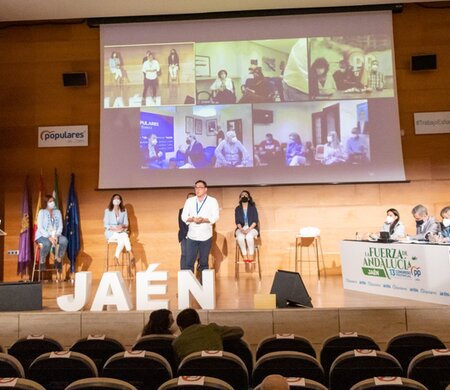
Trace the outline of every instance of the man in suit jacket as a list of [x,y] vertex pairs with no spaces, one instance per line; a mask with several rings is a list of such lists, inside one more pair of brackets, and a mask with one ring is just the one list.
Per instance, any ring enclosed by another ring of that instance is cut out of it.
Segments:
[[439,233],[439,224],[436,222],[434,217],[428,215],[428,211],[426,207],[420,204],[412,208],[412,214],[416,221],[416,235],[410,237],[413,239],[418,240],[424,240],[429,241],[429,236]]

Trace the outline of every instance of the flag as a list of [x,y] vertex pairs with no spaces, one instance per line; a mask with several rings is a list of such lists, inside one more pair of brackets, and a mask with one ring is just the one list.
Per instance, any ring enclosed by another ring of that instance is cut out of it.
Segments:
[[29,263],[32,259],[31,230],[30,207],[28,185],[28,175],[25,180],[22,202],[22,213],[21,226],[19,238],[19,251],[17,271],[17,275],[24,274],[26,271]]
[[60,206],[59,189],[58,182],[58,177],[57,170],[55,167],[54,174],[54,184],[53,191],[52,195],[55,201],[55,209],[60,209],[62,213],[62,209],[58,206]]
[[[38,219],[38,215],[41,208],[42,202],[42,197],[44,193],[44,185],[42,173],[41,171],[40,177],[40,181],[39,190],[36,207],[33,226],[33,242],[35,241]],[[39,246],[36,247],[35,260],[39,261],[40,254],[40,250]]]
[[75,189],[75,176],[72,172],[71,177],[67,205],[65,219],[64,234],[68,240],[67,255],[70,261],[71,265],[70,270],[72,273],[75,272],[76,259],[78,253],[80,249],[80,236],[79,215],[78,204]]

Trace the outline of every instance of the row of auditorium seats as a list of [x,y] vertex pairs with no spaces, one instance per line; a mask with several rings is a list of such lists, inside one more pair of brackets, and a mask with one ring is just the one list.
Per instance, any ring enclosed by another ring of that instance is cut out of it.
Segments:
[[[65,388],[57,384],[63,379],[66,386],[69,378],[57,374],[59,365],[68,364],[68,356],[84,369],[81,377],[102,375],[119,379],[125,379],[141,388],[146,388],[145,383],[150,380],[156,380],[151,389],[176,375],[207,375],[227,380],[236,389],[248,389],[250,385],[257,386],[268,374],[277,373],[287,377],[305,377],[326,385],[331,389],[347,389],[360,380],[376,376],[407,376],[426,384],[429,389],[443,389],[450,381],[450,352],[438,338],[429,334],[409,333],[394,337],[387,345],[387,351],[392,353],[381,352],[376,344],[370,337],[349,333],[331,337],[325,341],[320,354],[321,365],[315,358],[316,354],[309,340],[293,335],[274,335],[261,341],[256,352],[256,363],[253,369],[253,356],[245,341],[225,342],[224,347],[225,352],[192,354],[178,365],[171,347],[173,336],[163,335],[146,336],[140,339],[128,353],[118,341],[102,336],[90,336],[75,343],[68,352],[63,352],[61,346],[57,341],[41,336],[31,336],[17,341],[8,350],[9,355],[2,355],[0,377],[11,376],[26,376],[39,382],[53,378],[52,388]],[[8,371],[11,356],[18,357],[16,373]],[[152,373],[148,379],[138,371],[144,366]],[[45,365],[49,365],[56,373],[51,375],[45,374]],[[88,375],[93,367],[95,374]]]

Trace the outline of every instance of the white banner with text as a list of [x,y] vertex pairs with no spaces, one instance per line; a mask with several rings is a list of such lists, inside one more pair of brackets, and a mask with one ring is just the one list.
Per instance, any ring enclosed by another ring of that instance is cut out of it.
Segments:
[[38,147],[75,147],[88,146],[88,125],[77,125],[75,126],[56,126],[38,127]]
[[435,134],[450,133],[450,111],[445,111],[443,112],[430,112],[414,113],[414,117],[415,131],[416,134]]

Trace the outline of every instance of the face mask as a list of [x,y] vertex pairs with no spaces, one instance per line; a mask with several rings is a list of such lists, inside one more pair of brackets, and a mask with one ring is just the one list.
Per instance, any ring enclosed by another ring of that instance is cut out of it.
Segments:
[[328,136],[327,139],[328,142],[332,142],[333,140],[334,139],[330,136]]
[[442,222],[444,226],[445,227],[449,227],[450,225],[450,219],[446,218],[444,218]]
[[352,138],[356,139],[357,137],[358,139],[358,134],[352,134]]
[[237,137],[233,137],[232,139],[231,137],[231,142],[234,143],[238,142],[237,141]]
[[49,210],[53,210],[55,207],[55,202],[53,201],[51,201],[47,203],[47,207]]
[[416,227],[418,227],[424,224],[424,220],[420,220],[416,221]]
[[373,72],[376,72],[378,68],[378,66],[372,66],[372,68],[371,68]]
[[289,144],[291,144],[295,143],[295,140],[293,139],[289,139]]
[[158,144],[157,143],[157,139],[153,139],[152,141],[151,139],[151,144],[154,145]]
[[243,196],[241,199],[241,202],[246,203],[250,200],[249,199],[247,196]]
[[254,79],[254,74],[249,74],[248,78],[250,79]]
[[117,206],[121,204],[121,200],[119,199],[113,199],[113,205]]
[[392,216],[387,216],[386,219],[386,223],[390,224],[394,222],[394,217]]

